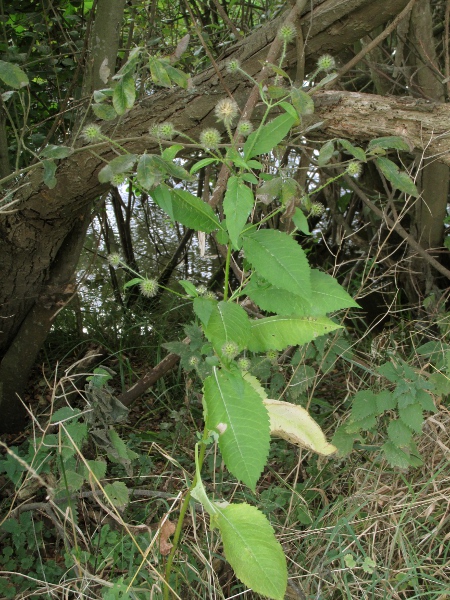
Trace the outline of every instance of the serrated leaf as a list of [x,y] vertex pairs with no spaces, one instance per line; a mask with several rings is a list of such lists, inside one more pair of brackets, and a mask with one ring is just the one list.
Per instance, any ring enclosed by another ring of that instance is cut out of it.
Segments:
[[243,236],[243,246],[246,258],[261,276],[274,286],[287,290],[309,300],[311,295],[310,268],[304,252],[294,239],[281,231],[267,229],[269,230],[260,230]]
[[52,189],[56,186],[57,182],[55,175],[57,167],[53,160],[47,159],[42,162],[44,170],[43,177],[43,181],[46,186],[50,189]]
[[292,216],[292,220],[296,228],[300,231],[306,235],[310,235],[309,225],[307,219],[305,215],[301,209],[297,207],[293,215]]
[[390,149],[395,149],[403,151],[411,151],[409,144],[402,138],[398,136],[389,136],[385,137],[381,137],[370,141],[368,145],[368,149],[371,150],[375,148]]
[[267,461],[270,441],[270,429],[268,413],[259,395],[253,388],[242,376],[240,372],[228,372],[214,368],[213,375],[206,379],[204,385],[204,399],[206,406],[206,424],[209,429],[219,432],[219,446],[225,463],[230,472],[254,490],[257,481]]
[[51,419],[50,423],[55,423],[68,420],[69,419],[74,418],[80,415],[81,411],[78,409],[73,409],[67,406],[59,409],[53,413]]
[[200,320],[204,327],[207,327],[210,318],[217,305],[217,301],[215,300],[202,297],[194,298],[193,304],[193,308],[195,313]]
[[235,249],[239,249],[240,247],[238,240],[243,228],[246,223],[254,204],[253,194],[250,188],[238,177],[233,176],[229,179],[223,203],[224,211],[226,218],[227,229],[232,243]]
[[275,316],[261,319],[251,322],[251,331],[248,346],[249,350],[253,352],[262,352],[273,349],[280,351],[291,345],[300,345],[308,343],[317,337],[343,327],[338,325],[326,317],[318,317],[314,318],[302,317],[295,317]]
[[175,221],[174,211],[173,204],[173,196],[171,190],[165,185],[162,184],[151,190],[150,194],[152,198],[163,211],[170,217],[172,221]]
[[322,167],[328,164],[332,157],[334,152],[334,141],[330,140],[323,145],[320,150],[318,155],[317,162],[318,166]]
[[331,442],[337,449],[339,456],[347,456],[352,452],[355,440],[362,440],[361,436],[357,433],[352,433],[348,432],[345,425],[340,425],[336,430],[332,438]]
[[113,106],[118,115],[122,115],[127,110],[133,107],[136,96],[135,83],[132,74],[127,74],[115,85],[113,92]]
[[120,437],[117,432],[113,429],[108,429],[108,436],[111,442],[113,447],[116,451],[119,458],[127,461],[132,460],[138,458],[138,454],[131,450]]
[[296,368],[294,373],[292,377],[289,382],[289,394],[292,398],[296,398],[310,387],[314,381],[316,375],[316,371],[310,365],[301,364]]
[[346,427],[347,432],[351,434],[356,434],[363,430],[370,430],[374,428],[377,422],[375,415],[370,415],[358,421],[353,421],[351,420],[347,422]]
[[271,122],[254,131],[247,139],[244,145],[244,155],[245,161],[260,154],[264,154],[269,152],[285,138],[295,121],[291,115],[286,113],[277,117]]
[[0,78],[6,85],[11,87],[15,89],[20,89],[25,86],[29,85],[29,80],[27,76],[23,70],[17,65],[13,63],[7,62],[0,60]]
[[423,410],[434,413],[438,411],[437,410],[435,404],[432,398],[429,393],[424,390],[417,390],[416,399],[420,404],[422,406]]
[[424,420],[423,415],[423,410],[421,405],[417,403],[401,408],[399,408],[399,416],[402,422],[408,426],[412,430],[417,433],[421,433]]
[[153,159],[161,171],[173,177],[186,181],[190,181],[194,178],[182,167],[178,165],[171,160],[166,160],[161,157],[157,155],[153,155]]
[[246,347],[250,334],[250,322],[247,314],[243,308],[235,303],[222,301],[213,305],[213,309],[207,323],[204,328],[205,334],[207,338],[212,344],[217,353],[222,356],[222,346],[228,342],[234,342],[240,350]]
[[257,189],[256,193],[256,197],[266,204],[267,204],[274,199],[280,196],[283,182],[283,179],[280,177],[274,177],[273,179],[266,181]]
[[371,390],[363,390],[356,393],[352,401],[351,418],[353,422],[361,421],[367,417],[378,413],[378,409],[377,405],[376,396]]
[[125,154],[116,157],[112,160],[99,171],[98,178],[100,183],[106,183],[111,181],[115,175],[119,175],[128,173],[133,167],[137,159],[136,155],[132,154]]
[[401,420],[397,419],[390,422],[387,429],[389,439],[399,448],[408,447],[412,437],[412,433],[408,426]]
[[190,281],[184,280],[179,280],[179,282],[178,282],[183,288],[188,295],[195,298],[199,295],[198,294],[196,287]]
[[391,440],[382,445],[382,449],[388,462],[393,466],[401,468],[406,469],[410,466],[410,462],[409,455],[396,446]]
[[274,600],[284,600],[287,584],[287,571],[285,555],[281,546],[275,537],[274,532],[267,518],[255,507],[245,504],[230,504],[224,508],[218,507],[212,523],[219,528],[223,542],[225,557],[232,567],[237,577],[248,587],[257,593]]
[[124,482],[120,481],[116,481],[111,484],[107,484],[104,486],[104,490],[106,497],[111,503],[114,506],[118,508],[124,507],[128,504],[129,500],[129,491]]
[[85,478],[80,474],[75,471],[66,468],[65,473],[65,477],[62,477],[59,483],[58,488],[67,490],[70,492],[74,492],[79,490],[85,482]]
[[336,447],[328,443],[322,430],[303,407],[286,402],[268,399],[263,402],[269,412],[271,435],[283,438],[291,443],[325,456],[328,456],[336,451]]
[[297,112],[300,117],[307,115],[313,114],[315,109],[313,100],[311,96],[302,90],[297,88],[291,88],[291,97],[292,103]]
[[106,461],[102,460],[86,460],[86,464],[83,465],[83,471],[85,479],[88,480],[94,476],[96,480],[100,480],[104,478],[106,474],[107,465]]
[[412,196],[417,197],[419,194],[417,188],[408,174],[404,172],[400,172],[396,164],[384,157],[378,157],[376,162],[385,177],[390,181],[394,188],[398,189],[403,192]]
[[285,316],[310,316],[312,309],[312,304],[306,299],[274,286],[260,278],[253,276],[248,284],[245,288],[245,293],[263,310]]
[[352,307],[361,308],[358,304],[346,291],[338,282],[335,278],[317,269],[311,269],[311,283],[312,299],[311,297],[312,310],[311,315],[324,315],[342,309]]
[[176,188],[171,190],[172,196],[173,219],[190,228],[208,233],[220,228],[219,221],[212,208],[206,202],[184,190]]
[[99,118],[106,121],[110,121],[115,119],[118,115],[118,114],[113,106],[109,104],[97,104],[92,105],[91,107],[95,115]]
[[395,409],[397,405],[397,400],[391,392],[387,390],[384,390],[376,394],[377,414],[380,415],[386,411]]
[[57,159],[63,159],[69,156],[74,152],[73,148],[65,146],[49,145],[41,152],[41,156],[46,158]]
[[64,461],[73,456],[76,450],[80,450],[87,436],[87,424],[76,421],[71,421],[73,422],[62,423],[60,427],[64,433],[63,436],[63,442],[61,450],[61,455]]
[[353,156],[358,160],[362,162],[366,162],[367,158],[365,153],[363,149],[355,146],[345,139],[339,139],[337,140],[346,151]]

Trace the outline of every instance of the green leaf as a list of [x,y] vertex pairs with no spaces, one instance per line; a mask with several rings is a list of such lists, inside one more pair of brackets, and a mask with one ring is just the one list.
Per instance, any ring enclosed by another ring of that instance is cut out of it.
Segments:
[[338,325],[326,317],[308,318],[310,317],[295,317],[276,316],[261,319],[251,322],[251,332],[248,347],[251,352],[262,352],[273,349],[276,350],[282,350],[288,346],[305,344],[313,340],[317,337],[343,327]]
[[98,480],[100,480],[104,478],[106,474],[107,463],[103,460],[87,460],[83,467],[83,473],[86,480],[89,481],[89,478],[93,476]]
[[156,167],[153,159],[153,155],[143,154],[140,158],[138,163],[137,170],[137,180],[140,185],[146,190],[150,190],[155,183],[160,183],[161,179],[161,175]]
[[336,279],[325,273],[316,269],[312,269],[311,272],[312,309],[311,316],[319,316],[345,308],[354,307],[360,308],[356,301],[349,295]]
[[230,504],[224,508],[217,507],[217,512],[212,522],[219,528],[223,541],[225,556],[240,580],[255,592],[269,598],[276,600],[284,600],[287,584],[287,568],[283,549],[275,537],[274,532],[267,518],[255,507],[245,504]]
[[98,178],[100,183],[106,183],[111,181],[115,175],[129,173],[133,167],[135,163],[137,158],[135,154],[125,154],[116,157],[109,163],[102,168],[98,174]]
[[386,411],[395,409],[397,405],[397,400],[391,392],[387,390],[383,390],[376,395],[377,413],[379,415],[383,414]]
[[257,155],[268,153],[285,138],[295,121],[291,115],[286,113],[277,117],[271,122],[263,126],[251,134],[247,139],[244,145],[244,158],[247,160]]
[[217,301],[207,298],[199,297],[194,299],[193,304],[193,308],[195,313],[202,323],[204,327],[207,327],[210,318],[217,304]]
[[412,151],[409,145],[403,138],[396,136],[389,136],[385,137],[381,137],[370,141],[368,145],[368,150],[373,150],[374,148],[389,149],[395,149],[403,151]]
[[0,59],[0,78],[6,85],[11,87],[15,89],[19,89],[28,85],[29,85],[29,80],[27,76],[23,70],[14,63],[6,62]]
[[191,174],[195,174],[196,172],[209,165],[215,162],[216,162],[217,159],[213,158],[206,158],[199,161],[194,164],[190,171]]
[[45,158],[58,159],[63,159],[69,156],[73,153],[73,148],[65,146],[49,145],[41,152],[41,156],[44,156]]
[[310,268],[304,252],[294,239],[281,231],[267,229],[269,230],[260,230],[243,236],[243,246],[246,258],[257,272],[272,285],[289,291],[309,300],[311,295]]
[[[279,103],[280,106],[294,119],[294,123],[299,121],[297,112],[293,106],[289,103],[284,101]],[[284,89],[284,93],[285,95],[285,91]]]
[[311,96],[302,90],[297,88],[291,88],[291,97],[292,103],[297,112],[300,118],[301,116],[313,114],[315,109],[313,100]]
[[401,408],[399,408],[399,416],[402,422],[406,424],[412,430],[417,433],[421,433],[424,420],[423,415],[423,410],[421,405],[417,403]]
[[[435,404],[432,398],[429,393],[424,390],[418,390],[416,395],[416,399],[420,404],[423,410],[434,413],[438,411],[437,410]],[[447,383],[449,378],[446,378]]]
[[223,203],[224,212],[226,217],[227,228],[229,233],[230,239],[235,249],[240,249],[238,239],[253,207],[254,203],[253,193],[249,187],[238,177],[233,176],[229,179]]
[[168,76],[173,83],[177,85],[183,89],[187,89],[189,79],[189,75],[174,67],[168,64],[164,64],[164,68]]
[[256,190],[256,195],[263,203],[267,204],[274,199],[280,196],[283,182],[283,179],[280,177],[275,177],[265,182]]
[[389,423],[387,430],[389,439],[399,448],[408,447],[412,437],[412,433],[408,426],[404,424],[402,420],[394,420]]
[[207,378],[204,384],[204,399],[206,406],[206,424],[208,429],[217,431],[219,435],[219,446],[225,463],[230,472],[254,490],[258,479],[266,463],[269,451],[270,437],[270,426],[268,414],[260,396],[242,376],[240,372],[233,373],[214,368],[213,375]]
[[347,456],[352,452],[354,443],[357,439],[362,440],[361,436],[357,433],[351,433],[347,431],[346,425],[340,425],[336,430],[332,438],[331,442],[338,450],[339,456]]
[[115,85],[113,92],[113,105],[118,115],[124,114],[126,110],[132,108],[134,104],[136,95],[135,84],[133,76],[131,74],[127,74]]
[[406,172],[400,172],[396,164],[388,159],[383,157],[380,157],[376,159],[377,164],[385,177],[390,181],[394,188],[398,189],[403,192],[412,196],[417,197],[419,194],[417,189],[410,177]]
[[385,454],[387,461],[392,465],[404,469],[408,468],[410,465],[410,460],[409,455],[396,446],[392,441],[387,441],[381,448]]
[[166,161],[173,161],[173,160],[180,151],[184,149],[184,146],[181,144],[175,144],[171,146],[164,149],[161,155],[162,158]]
[[129,500],[129,491],[124,482],[120,481],[115,481],[114,483],[105,485],[104,490],[106,498],[110,501],[112,505],[118,508],[124,507],[128,504]]
[[175,220],[173,202],[172,203],[173,197],[171,190],[165,185],[162,184],[151,190],[150,194],[152,198],[164,212],[166,212],[173,222]]
[[168,63],[152,56],[149,56],[149,66],[152,78],[155,84],[165,87],[172,87],[171,79],[166,69]]
[[99,118],[106,121],[110,121],[115,119],[118,115],[118,114],[113,106],[109,104],[93,104],[91,107],[95,115]]
[[305,215],[301,209],[297,207],[292,217],[292,221],[297,229],[306,235],[310,235],[309,227],[307,219]]
[[326,165],[331,159],[333,155],[334,151],[334,141],[330,140],[323,145],[320,150],[317,160],[317,164],[321,167]]
[[138,454],[128,448],[124,441],[123,441],[115,430],[116,429],[108,429],[108,436],[111,442],[113,447],[116,451],[118,456],[120,459],[131,460],[138,458]]
[[44,168],[43,179],[44,184],[50,189],[52,189],[56,186],[57,182],[55,175],[57,167],[53,160],[44,160],[42,164]]
[[65,421],[69,419],[74,418],[80,415],[81,411],[78,409],[73,409],[67,406],[61,408],[54,412],[51,418],[51,423],[56,423],[61,421]]
[[176,188],[171,190],[172,196],[173,218],[187,227],[208,233],[220,228],[220,224],[218,219],[210,205],[209,205],[199,198],[186,191]]
[[85,478],[80,474],[73,470],[67,469],[65,472],[65,478],[63,477],[58,484],[58,488],[66,490],[70,492],[74,492],[79,490],[85,482]]
[[285,316],[309,316],[312,310],[312,306],[310,302],[304,298],[274,286],[255,275],[254,275],[245,288],[245,293],[263,310]]
[[250,322],[246,312],[242,307],[235,303],[222,301],[215,304],[207,323],[204,328],[206,337],[212,344],[217,353],[221,356],[223,345],[228,342],[234,342],[241,350],[246,347],[250,334]]
[[367,158],[365,153],[363,149],[355,146],[345,139],[339,139],[337,140],[344,149],[358,160],[362,162],[366,162]]
[[140,284],[143,280],[143,278],[141,277],[136,277],[126,282],[123,286],[123,288],[124,290],[135,285]]
[[188,295],[194,298],[199,296],[196,287],[190,281],[184,280],[179,280],[179,282],[178,282],[183,288]]
[[376,395],[370,390],[363,390],[356,393],[352,401],[351,420],[355,422],[362,420],[369,416],[374,415],[378,413],[378,409],[376,399]]

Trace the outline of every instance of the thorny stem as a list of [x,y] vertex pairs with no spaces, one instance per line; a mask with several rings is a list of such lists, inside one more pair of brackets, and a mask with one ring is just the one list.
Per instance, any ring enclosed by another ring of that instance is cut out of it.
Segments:
[[[165,581],[163,595],[163,600],[170,600],[170,586],[169,584],[173,561],[176,552],[177,552],[182,530],[184,518],[190,503],[191,496],[191,492],[197,484],[197,473],[196,473],[185,497],[182,505],[173,539],[173,545],[167,560],[165,571]],[[204,461],[206,449],[206,441],[208,437],[208,430],[205,423],[205,425],[200,446],[200,451],[198,465],[198,472],[200,472]]]

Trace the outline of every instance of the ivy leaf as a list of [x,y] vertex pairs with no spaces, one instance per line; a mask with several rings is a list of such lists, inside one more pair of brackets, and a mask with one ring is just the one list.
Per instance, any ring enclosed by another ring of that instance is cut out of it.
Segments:
[[219,432],[219,446],[225,463],[230,472],[254,490],[258,479],[267,461],[270,441],[270,427],[268,414],[260,396],[242,376],[240,372],[230,372],[214,368],[213,375],[206,379],[204,385],[204,399],[206,407],[206,424],[208,428]]
[[343,328],[326,317],[308,318],[310,317],[293,317],[276,316],[261,319],[251,322],[251,331],[248,346],[249,350],[253,352],[262,352],[273,349],[280,351],[291,345],[298,345],[305,344],[326,333]]
[[0,59],[0,78],[6,85],[11,87],[15,89],[19,89],[28,85],[29,85],[29,80],[27,76],[23,70],[14,63],[6,62]]
[[246,258],[262,277],[275,286],[286,290],[309,300],[311,295],[310,268],[304,252],[294,239],[281,231],[267,229],[269,230],[260,230],[243,236],[243,246]]
[[244,145],[244,158],[247,160],[257,155],[268,153],[283,140],[290,130],[296,120],[290,115],[286,113],[275,118],[274,120],[255,131],[248,137]]
[[418,197],[419,194],[417,188],[408,174],[404,172],[400,172],[396,164],[390,160],[384,157],[378,157],[376,160],[378,166],[383,174],[391,183],[393,187],[411,196]]
[[287,571],[285,555],[281,546],[275,537],[273,529],[264,514],[255,507],[245,504],[230,504],[224,508],[217,507],[217,512],[212,520],[213,524],[219,528],[223,542],[225,557],[235,572],[237,577],[247,586],[257,593],[275,600],[284,600],[287,584]]
[[97,103],[92,105],[92,109],[95,115],[99,118],[106,121],[110,121],[115,119],[118,115],[113,105],[107,104],[103,104]]
[[135,84],[133,76],[131,74],[127,74],[115,85],[113,92],[113,106],[118,115],[124,114],[126,110],[132,108],[134,104],[136,95]]
[[217,353],[221,356],[223,345],[229,342],[234,342],[241,351],[246,346],[250,335],[250,322],[246,312],[242,307],[235,303],[222,301],[213,305],[213,309],[204,330],[207,338],[212,344]]
[[238,239],[253,207],[254,201],[253,194],[250,188],[238,177],[233,176],[229,179],[226,192],[223,203],[223,206],[226,218],[227,227],[230,239],[235,249],[240,249]]
[[419,403],[415,403],[405,407],[399,408],[399,416],[402,422],[406,424],[412,430],[417,433],[421,433],[424,420],[422,407]]

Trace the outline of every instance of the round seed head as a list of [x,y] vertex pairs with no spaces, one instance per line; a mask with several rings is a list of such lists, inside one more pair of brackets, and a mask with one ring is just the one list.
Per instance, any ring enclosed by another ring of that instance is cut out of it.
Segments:
[[216,116],[218,121],[223,121],[226,125],[230,125],[235,119],[239,113],[239,109],[237,103],[233,100],[229,98],[224,98],[218,102],[214,110]]
[[237,129],[239,134],[245,137],[249,136],[252,132],[253,130],[253,126],[251,122],[246,120],[239,122]]
[[198,365],[199,361],[198,357],[196,356],[191,356],[191,358],[189,360],[189,365],[193,367],[196,367]]
[[232,60],[229,60],[226,66],[226,70],[231,74],[236,72],[240,70],[240,64],[239,60],[235,59],[230,59]]
[[170,122],[166,122],[161,124],[160,124],[158,128],[158,137],[162,139],[169,140],[170,140],[175,136],[176,132],[174,125]]
[[117,173],[118,174],[114,174],[111,180],[111,182],[114,186],[118,187],[119,186],[125,181],[125,177],[123,174]]
[[247,372],[249,371],[251,367],[251,363],[249,359],[244,357],[238,360],[238,367],[243,371]]
[[313,202],[311,205],[310,212],[311,216],[320,216],[324,213],[325,209],[324,205],[322,203],[318,202]]
[[197,286],[196,290],[199,295],[200,296],[204,296],[207,292],[208,291],[206,286],[204,285],[201,285]]
[[85,140],[89,142],[94,142],[102,139],[101,129],[100,126],[94,123],[92,123],[86,126],[85,126],[82,132],[82,135]]
[[324,54],[318,59],[317,64],[319,70],[322,71],[330,71],[336,68],[335,58],[328,54]]
[[205,298],[209,300],[216,300],[216,295],[211,291],[207,291],[204,295]]
[[205,148],[214,150],[218,149],[221,141],[221,137],[220,133],[217,129],[213,128],[207,128],[201,132],[200,137],[200,141],[201,145]]
[[157,294],[158,290],[158,284],[156,280],[154,279],[143,279],[139,285],[141,292],[144,296],[149,298],[153,297]]
[[268,350],[266,353],[266,358],[273,362],[274,362],[277,360],[278,356],[278,352],[275,350]]
[[236,343],[232,341],[227,341],[222,347],[222,354],[227,358],[231,360],[232,359],[239,353],[239,349]]
[[284,43],[288,44],[292,42],[295,38],[296,36],[296,29],[294,25],[290,23],[289,23],[280,27],[278,31],[278,36]]
[[110,253],[107,258],[109,263],[112,267],[116,268],[120,265],[121,261],[121,258],[119,254],[117,253]]
[[360,175],[361,174],[362,168],[361,164],[357,161],[351,161],[348,165],[346,169],[346,172],[351,176],[356,177]]

